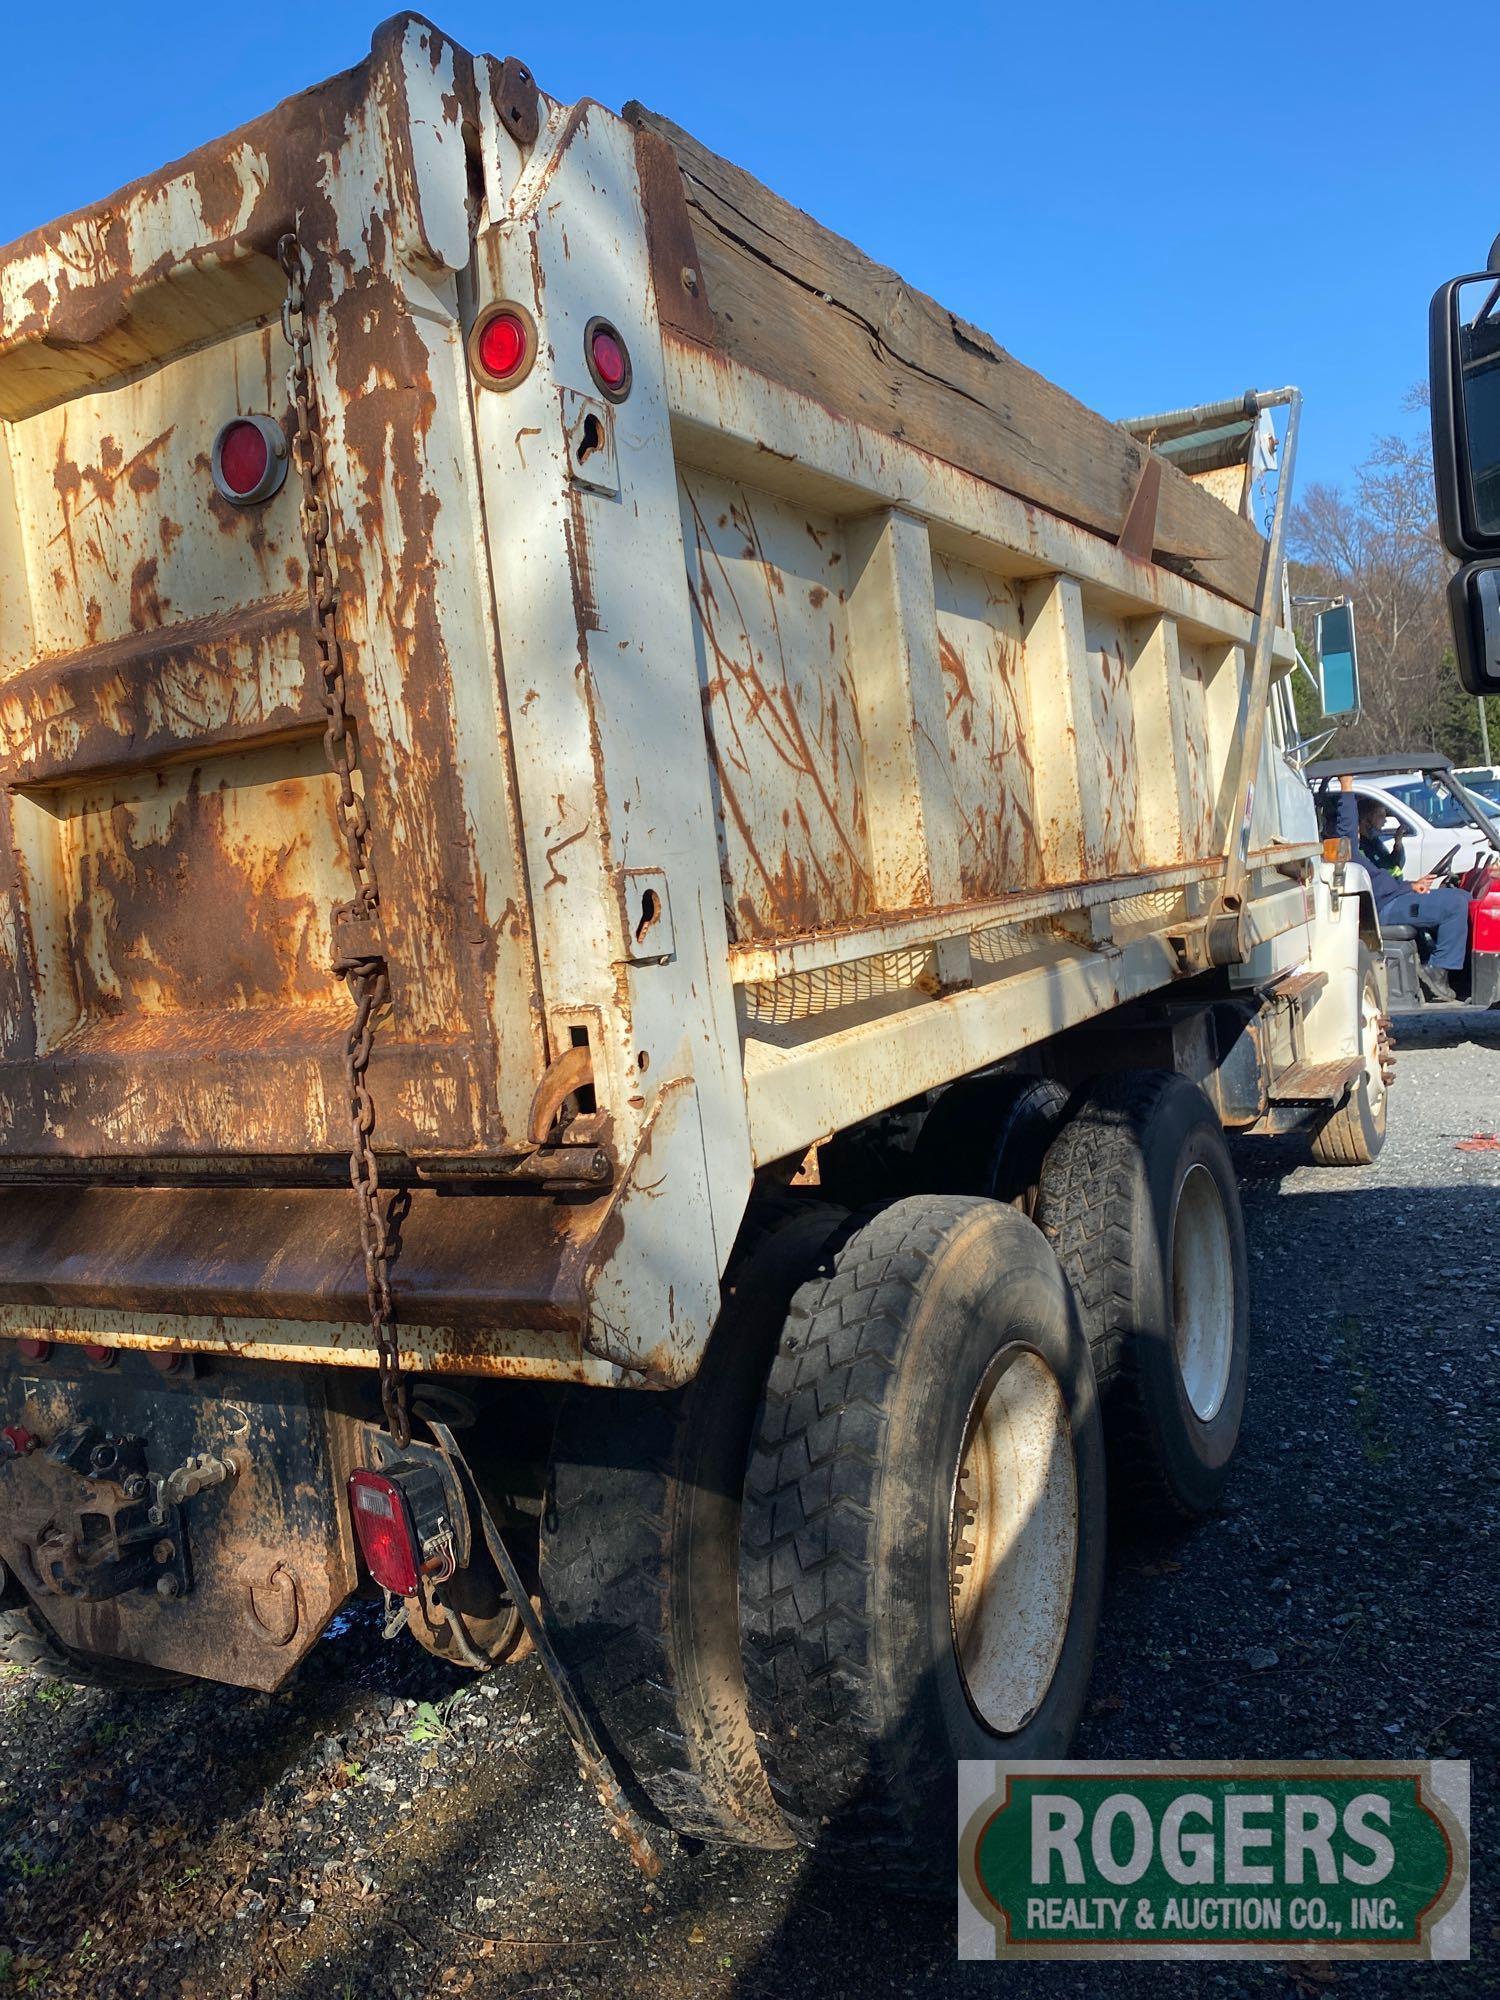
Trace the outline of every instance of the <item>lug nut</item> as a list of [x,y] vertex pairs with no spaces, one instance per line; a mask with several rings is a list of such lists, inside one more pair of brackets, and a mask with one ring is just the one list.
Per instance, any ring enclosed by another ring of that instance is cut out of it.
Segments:
[[169,1539],[164,1538],[155,1544],[152,1552],[154,1560],[159,1564],[165,1564],[173,1560],[176,1553],[174,1543]]
[[158,1597],[168,1602],[180,1595],[180,1585],[176,1576],[169,1573],[157,1577],[156,1590]]

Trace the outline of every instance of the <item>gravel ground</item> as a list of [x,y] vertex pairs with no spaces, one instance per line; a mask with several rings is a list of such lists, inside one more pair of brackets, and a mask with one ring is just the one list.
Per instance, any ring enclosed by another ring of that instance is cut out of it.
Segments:
[[1057,1996],[1222,1993],[1470,1994],[1495,1984],[1500,1920],[1491,1889],[1500,1632],[1496,1606],[1496,1419],[1500,1358],[1500,1150],[1465,1144],[1500,1127],[1500,1044],[1490,1018],[1445,1014],[1398,1023],[1402,1072],[1387,1151],[1369,1172],[1316,1170],[1296,1140],[1240,1148],[1251,1247],[1255,1337],[1245,1438],[1224,1514],[1175,1539],[1116,1547],[1081,1755],[1210,1757],[1448,1755],[1474,1760],[1477,1869],[1472,1967],[1036,1967],[1008,1973],[955,1963],[952,1913],[830,1882],[816,1859],[679,1851],[649,1890],[604,1831],[578,1780],[534,1663],[478,1683],[457,1679],[406,1641],[387,1646],[363,1611],[313,1654],[289,1692],[270,1698],[217,1689],[134,1697],[67,1688],[13,1672],[0,1677],[0,1993],[187,2000],[413,2000],[429,1995],[687,1996],[972,1994],[999,1981]]

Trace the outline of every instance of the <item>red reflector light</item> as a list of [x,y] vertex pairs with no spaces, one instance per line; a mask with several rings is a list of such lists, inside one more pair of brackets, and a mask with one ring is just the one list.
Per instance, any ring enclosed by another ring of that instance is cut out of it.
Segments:
[[222,426],[215,439],[211,457],[212,476],[217,490],[235,505],[251,505],[271,498],[285,481],[288,459],[288,446],[284,430],[269,417],[246,414],[232,419]]
[[595,318],[589,322],[585,334],[585,356],[592,376],[599,389],[612,401],[620,402],[629,394],[632,377],[631,363],[625,343],[615,328],[606,320]]
[[116,1351],[107,1345],[96,1343],[87,1343],[83,1349],[87,1358],[94,1365],[103,1367],[112,1365],[116,1358]]
[[470,358],[473,371],[480,383],[492,388],[510,388],[520,382],[530,371],[536,352],[536,333],[530,315],[519,305],[505,304],[491,309],[475,323],[470,336]]
[[237,421],[226,428],[220,444],[220,463],[225,482],[236,495],[244,496],[255,490],[266,476],[270,455],[267,441],[255,425]]
[[377,1472],[360,1468],[350,1475],[348,1491],[352,1516],[361,1551],[373,1580],[394,1595],[405,1597],[417,1592],[419,1577],[419,1553],[415,1532],[405,1498],[392,1480]]
[[50,1356],[52,1349],[52,1343],[44,1339],[33,1337],[26,1337],[18,1340],[17,1345],[20,1356],[29,1362],[45,1362]]
[[503,378],[514,374],[525,359],[527,344],[526,330],[516,314],[509,312],[499,312],[485,324],[480,334],[478,351],[482,365],[492,375]]
[[627,369],[624,351],[617,337],[606,329],[597,329],[594,335],[591,349],[596,371],[604,386],[618,389],[625,381]]

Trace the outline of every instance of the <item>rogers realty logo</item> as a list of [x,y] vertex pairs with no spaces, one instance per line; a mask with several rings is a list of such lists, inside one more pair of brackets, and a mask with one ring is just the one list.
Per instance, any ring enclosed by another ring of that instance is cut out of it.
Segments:
[[1448,1762],[1268,1763],[1205,1764],[973,1763],[959,1767],[960,1956],[967,1957],[1359,1957],[1468,1958],[1468,1764]]

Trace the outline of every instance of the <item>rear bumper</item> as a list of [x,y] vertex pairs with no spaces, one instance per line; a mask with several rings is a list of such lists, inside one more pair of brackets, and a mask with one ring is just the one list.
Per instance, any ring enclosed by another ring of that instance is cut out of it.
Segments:
[[[392,1270],[402,1367],[410,1373],[510,1378],[649,1388],[676,1386],[693,1375],[720,1307],[718,1245],[710,1212],[696,1093],[686,1081],[664,1085],[627,1168],[597,1195],[515,1187],[496,1192],[425,1186],[403,1191],[393,1217],[400,1248]],[[0,1337],[37,1337],[354,1370],[375,1368],[355,1205],[349,1188],[149,1187],[0,1184]]]

